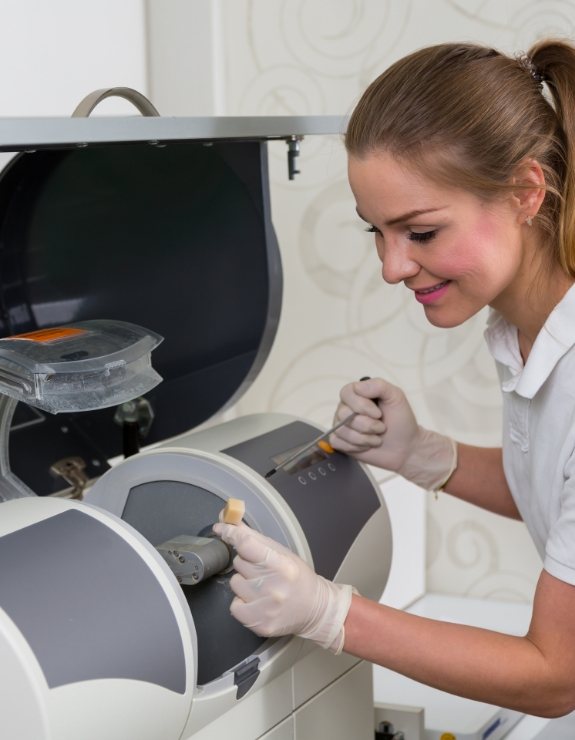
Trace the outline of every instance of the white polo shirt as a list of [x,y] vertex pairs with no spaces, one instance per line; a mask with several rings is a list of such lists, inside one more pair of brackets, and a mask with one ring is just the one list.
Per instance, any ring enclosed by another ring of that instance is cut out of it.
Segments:
[[514,500],[542,558],[545,570],[560,579],[575,586],[575,286],[573,286],[551,313],[536,339],[525,365],[521,359],[516,329],[494,310],[489,317],[485,337],[490,351],[496,362],[503,395],[503,461],[505,474]]

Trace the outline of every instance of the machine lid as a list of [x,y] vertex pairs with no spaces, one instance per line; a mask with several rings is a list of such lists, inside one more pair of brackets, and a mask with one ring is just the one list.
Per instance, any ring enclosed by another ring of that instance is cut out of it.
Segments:
[[[206,141],[187,140],[160,146],[143,143],[121,143],[69,149],[43,149],[16,155],[0,174],[0,335],[5,337],[73,323],[105,319],[135,324],[165,338],[154,354],[153,365],[164,381],[146,394],[153,419],[145,444],[160,442],[197,426],[237,399],[255,378],[269,353],[279,320],[282,288],[281,262],[270,213],[266,143],[260,140]],[[114,421],[115,408],[54,416],[18,404],[10,438],[10,467],[37,494],[55,493],[69,486],[49,472],[56,461],[71,456],[84,458],[87,478],[98,477],[108,466],[108,460],[123,453],[123,427]],[[30,449],[34,449],[35,466],[30,466]]]

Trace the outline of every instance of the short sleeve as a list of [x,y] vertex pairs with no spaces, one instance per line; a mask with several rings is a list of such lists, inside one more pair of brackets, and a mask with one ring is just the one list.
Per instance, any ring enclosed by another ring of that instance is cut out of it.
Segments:
[[545,549],[544,567],[546,571],[555,577],[570,584],[575,585],[575,461],[573,454],[565,467],[565,482],[561,493],[559,514],[550,529]]

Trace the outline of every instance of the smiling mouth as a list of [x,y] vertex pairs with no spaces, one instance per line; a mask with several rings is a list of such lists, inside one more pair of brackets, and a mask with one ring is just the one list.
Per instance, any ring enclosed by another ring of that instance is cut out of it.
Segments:
[[446,280],[429,288],[422,289],[418,289],[414,290],[415,293],[421,295],[425,295],[433,293],[441,289],[447,285],[451,281]]

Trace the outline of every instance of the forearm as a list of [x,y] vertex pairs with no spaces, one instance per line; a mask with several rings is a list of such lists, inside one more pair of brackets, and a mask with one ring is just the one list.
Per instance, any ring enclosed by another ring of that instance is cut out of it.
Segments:
[[458,443],[458,463],[456,468],[444,488],[446,492],[458,498],[498,514],[517,519],[521,518],[511,494],[503,471],[502,452],[501,448],[485,448],[466,445]]
[[572,709],[564,698],[556,677],[542,653],[528,638],[511,636],[467,626],[423,618],[390,608],[355,595],[345,623],[345,651],[400,673],[427,685],[471,699],[544,716],[558,716]]
[[473,699],[545,716],[559,716],[575,709],[575,586],[542,570],[536,589],[529,632],[525,637],[509,636],[486,630],[423,618],[385,606],[353,594],[350,585],[335,583],[317,575],[310,566],[289,549],[242,523],[235,525],[218,523],[213,526],[214,533],[236,549],[234,564],[236,572],[229,581],[235,597],[230,606],[231,613],[245,626],[264,637],[292,634],[307,638],[334,652],[345,651],[437,688]]

